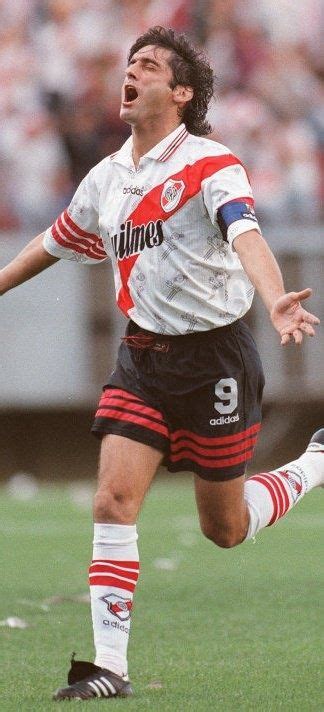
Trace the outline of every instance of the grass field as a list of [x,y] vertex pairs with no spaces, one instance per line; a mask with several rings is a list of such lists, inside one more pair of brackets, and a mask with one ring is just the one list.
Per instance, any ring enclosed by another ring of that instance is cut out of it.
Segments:
[[[200,535],[196,515],[190,479],[160,479],[153,485],[139,524],[142,573],[137,592],[130,651],[130,672],[136,695],[130,700],[96,701],[89,703],[91,710],[102,709],[102,705],[112,704],[114,710],[165,712],[220,710],[229,711],[244,710],[305,712],[324,709],[323,663],[324,659],[323,629],[324,577],[323,553],[324,491],[313,492],[276,528],[263,532],[257,540],[228,551],[218,549]],[[90,506],[80,507],[71,500],[69,488],[42,488],[31,501],[17,501],[0,490],[1,566],[0,620],[16,615],[30,624],[25,630],[0,626],[1,691],[0,709],[6,712],[56,710],[58,704],[51,701],[52,690],[65,682],[70,653],[76,649],[78,659],[93,659],[92,638],[88,603],[77,598],[87,593],[87,568],[91,553],[92,532]],[[78,702],[67,703],[70,711],[79,706]]]

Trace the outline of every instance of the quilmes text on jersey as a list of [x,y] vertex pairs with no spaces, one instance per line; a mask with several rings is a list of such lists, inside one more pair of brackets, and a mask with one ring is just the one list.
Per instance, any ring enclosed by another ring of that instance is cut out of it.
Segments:
[[114,252],[117,259],[121,260],[135,254],[141,253],[146,247],[150,248],[158,246],[163,242],[164,237],[162,228],[163,226],[163,220],[158,220],[133,226],[133,220],[128,220],[120,225],[120,232],[112,236],[111,240]]

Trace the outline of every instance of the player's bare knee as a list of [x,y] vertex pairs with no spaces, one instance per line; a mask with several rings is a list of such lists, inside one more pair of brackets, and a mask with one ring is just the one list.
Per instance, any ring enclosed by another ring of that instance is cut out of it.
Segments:
[[132,523],[135,521],[137,514],[137,508],[133,498],[130,493],[123,492],[117,488],[109,487],[99,488],[94,497],[94,520],[97,522],[101,522],[127,524]]
[[220,527],[212,523],[202,523],[201,527],[203,535],[221,548],[233,548],[244,541],[246,534],[245,529],[239,528],[235,526],[231,525]]
[[215,542],[220,548],[232,548],[240,544],[244,541],[245,537],[245,533],[238,531],[232,531],[231,530],[227,531],[218,533],[217,538]]

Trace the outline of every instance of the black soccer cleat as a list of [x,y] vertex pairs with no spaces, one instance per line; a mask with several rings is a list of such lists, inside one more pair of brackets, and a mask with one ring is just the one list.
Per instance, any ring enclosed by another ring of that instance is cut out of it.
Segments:
[[133,691],[130,682],[110,671],[102,668],[90,662],[84,661],[76,661],[73,654],[71,661],[71,667],[68,674],[68,686],[64,688],[60,688],[53,694],[53,700],[57,701],[77,699],[78,700],[86,700],[98,698],[106,699],[116,697],[126,697],[132,695]]
[[[314,433],[312,437],[306,450],[306,452],[315,453],[320,453],[323,457],[324,453],[324,427]],[[324,472],[322,480],[319,486],[324,488]]]
[[311,439],[307,448],[307,451],[314,452],[318,451],[319,452],[324,452],[324,428],[322,428],[314,433]]

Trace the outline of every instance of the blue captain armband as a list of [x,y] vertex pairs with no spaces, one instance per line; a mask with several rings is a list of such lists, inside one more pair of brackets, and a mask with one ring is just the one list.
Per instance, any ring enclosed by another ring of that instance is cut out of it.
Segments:
[[233,223],[238,221],[247,220],[251,221],[251,229],[258,224],[253,206],[243,200],[237,200],[231,201],[221,206],[217,212],[217,221],[223,237],[227,242],[227,237],[228,229]]

